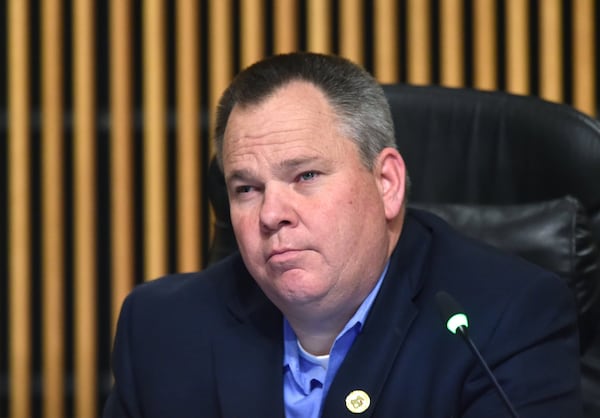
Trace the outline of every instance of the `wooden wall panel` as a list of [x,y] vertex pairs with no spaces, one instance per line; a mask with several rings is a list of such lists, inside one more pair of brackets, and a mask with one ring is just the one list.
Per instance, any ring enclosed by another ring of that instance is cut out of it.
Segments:
[[96,368],[97,352],[97,308],[96,295],[97,273],[96,262],[97,226],[95,222],[97,214],[96,171],[96,95],[94,87],[96,71],[94,5],[93,0],[82,0],[74,2],[73,13],[73,97],[74,119],[73,146],[74,242],[74,264],[73,268],[74,280],[74,365],[75,369],[74,406],[75,414],[79,417],[94,416],[97,410],[97,372]]
[[307,20],[306,24],[307,38],[307,49],[313,52],[328,53],[332,53],[331,26],[331,0],[307,0]]
[[169,245],[167,225],[168,214],[167,175],[167,146],[166,142],[167,128],[166,86],[165,35],[165,15],[164,11],[165,3],[161,0],[145,0],[143,9],[144,81],[144,206],[145,277],[148,281],[167,273],[168,267],[167,257]]
[[464,85],[464,20],[463,16],[464,8],[464,0],[440,0],[440,58],[441,62],[440,67],[440,84],[451,87],[460,87]]
[[279,0],[274,2],[273,9],[274,20],[273,24],[274,28],[274,37],[273,41],[274,45],[274,53],[285,53],[294,51],[298,49],[298,21],[297,17],[298,13],[298,0]]
[[110,161],[111,189],[110,210],[112,222],[110,226],[111,236],[110,244],[111,264],[110,298],[111,306],[111,335],[116,329],[116,322],[122,302],[133,286],[135,279],[135,237],[134,166],[135,162],[134,153],[133,99],[132,66],[132,32],[131,0],[111,0],[109,21],[110,63],[110,101],[111,123],[110,140],[111,146]]
[[30,134],[30,105],[29,98],[31,81],[29,71],[29,40],[30,27],[29,22],[30,6],[27,0],[10,0],[8,4],[8,88],[9,123],[8,142],[8,234],[9,257],[8,262],[8,311],[9,315],[8,332],[9,343],[8,348],[9,369],[11,385],[10,398],[10,418],[27,417],[31,415],[30,394],[32,365],[31,360],[31,333],[32,307],[30,298],[32,273],[31,213]]
[[398,10],[398,2],[394,0],[374,0],[373,43],[371,47],[374,55],[373,73],[378,80],[383,83],[395,83],[400,79],[399,64],[400,46],[398,41],[399,37],[400,25]]
[[347,0],[340,3],[340,13],[339,17],[340,25],[340,55],[364,66],[364,44],[363,40],[364,32],[364,25],[363,10],[364,2],[361,0]]
[[430,5],[431,0],[407,0],[407,83],[422,85],[431,83],[431,58],[432,54],[431,35],[431,14]]
[[473,3],[473,18],[474,26],[473,30],[474,78],[474,87],[486,90],[493,90],[497,88],[497,41],[496,0],[478,0]]
[[561,102],[563,99],[563,47],[562,41],[563,33],[563,23],[561,18],[562,12],[562,0],[546,0],[539,3],[539,37],[540,41],[539,56],[539,63],[540,97],[552,101]]
[[196,271],[202,268],[201,253],[203,248],[201,237],[202,231],[201,220],[202,212],[200,195],[203,190],[201,172],[200,132],[198,120],[200,113],[200,87],[199,83],[200,75],[199,49],[200,43],[198,25],[199,10],[195,1],[191,0],[186,0],[177,2],[177,77],[176,81],[177,89],[177,174],[177,234],[178,238],[177,265],[177,271]]
[[[210,93],[209,91],[209,109],[215,109],[221,95],[227,86],[234,74],[233,63],[233,40],[231,19],[232,13],[232,7],[231,0],[209,0],[209,20],[211,23],[209,30],[209,60],[208,64]],[[209,131],[214,126],[212,116],[209,127]]]
[[240,0],[241,28],[241,66],[244,68],[264,57],[265,33],[265,8],[264,0]]
[[44,418],[61,417],[66,415],[64,398],[65,378],[65,301],[64,293],[65,283],[65,245],[64,198],[65,158],[63,120],[64,116],[63,105],[63,39],[61,29],[63,25],[63,6],[60,0],[44,0],[42,4],[41,22],[42,26],[42,114],[44,114],[41,150],[42,178],[42,260],[43,346],[42,372],[44,393],[43,398],[43,414]]
[[530,66],[530,55],[529,40],[530,36],[529,21],[529,3],[521,0],[506,0],[505,6],[506,22],[506,29],[505,33],[506,45],[506,91],[517,94],[528,94],[530,90],[529,76]]
[[595,95],[597,80],[597,57],[594,52],[596,48],[595,41],[597,28],[595,27],[596,5],[594,0],[573,0],[572,11],[573,19],[572,23],[573,31],[572,42],[573,56],[572,60],[573,64],[572,82],[573,86],[573,105],[579,110],[588,114],[594,114],[596,110],[596,99]]

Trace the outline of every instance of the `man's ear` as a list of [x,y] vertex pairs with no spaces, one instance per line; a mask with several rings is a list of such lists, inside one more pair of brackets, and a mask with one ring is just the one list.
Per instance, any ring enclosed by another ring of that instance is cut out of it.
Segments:
[[402,210],[406,188],[406,168],[403,158],[397,150],[393,148],[386,148],[382,150],[377,158],[376,171],[376,178],[384,206],[386,219],[389,221],[397,217]]

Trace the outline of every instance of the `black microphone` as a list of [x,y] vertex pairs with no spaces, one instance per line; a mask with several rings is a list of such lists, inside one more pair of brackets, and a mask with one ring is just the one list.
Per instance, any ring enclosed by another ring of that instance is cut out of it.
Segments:
[[446,326],[451,333],[460,335],[467,344],[485,371],[495,387],[504,403],[514,418],[520,418],[494,375],[485,361],[474,343],[468,334],[468,319],[462,308],[456,300],[451,295],[444,291],[441,291],[436,294],[436,301],[441,315]]

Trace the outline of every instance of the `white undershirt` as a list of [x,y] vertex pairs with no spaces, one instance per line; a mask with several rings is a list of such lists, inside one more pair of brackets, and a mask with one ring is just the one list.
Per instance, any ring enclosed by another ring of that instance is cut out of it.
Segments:
[[306,351],[302,346],[299,340],[297,340],[297,344],[299,349],[299,353],[303,358],[312,363],[320,365],[323,369],[327,370],[328,365],[330,356],[329,354],[316,356]]

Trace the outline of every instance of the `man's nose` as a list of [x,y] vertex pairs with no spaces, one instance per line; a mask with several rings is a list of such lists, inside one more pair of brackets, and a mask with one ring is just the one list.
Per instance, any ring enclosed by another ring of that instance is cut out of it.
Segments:
[[287,190],[285,186],[270,186],[265,188],[263,195],[263,200],[260,212],[260,222],[262,227],[269,231],[276,231],[285,226],[294,225],[296,221],[296,214],[294,208],[294,201],[291,191]]

